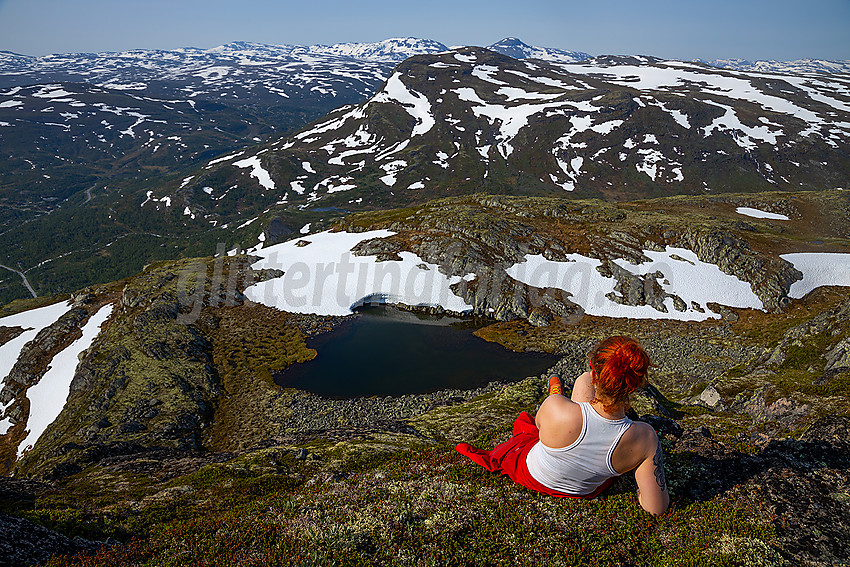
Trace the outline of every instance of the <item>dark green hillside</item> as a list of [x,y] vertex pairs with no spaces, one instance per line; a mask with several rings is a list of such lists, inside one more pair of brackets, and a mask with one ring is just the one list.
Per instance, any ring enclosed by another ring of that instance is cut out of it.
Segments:
[[[391,69],[393,63],[297,52],[294,47],[233,44],[217,51],[190,50],[57,55],[40,58],[4,54],[0,59],[0,228],[4,243],[0,263],[26,272],[37,294],[76,289],[88,283],[103,283],[137,272],[144,264],[159,259],[213,253],[219,241],[231,246],[241,243],[238,234],[204,237],[211,225],[200,220],[191,227],[152,215],[136,215],[149,190],[175,190],[202,165],[215,158],[296,129],[343,104],[358,103],[371,94]],[[244,188],[239,199],[224,203],[234,221],[244,209],[254,217],[276,200],[255,199],[253,186]],[[0,277],[0,303],[30,295],[16,275],[4,271]],[[200,186],[196,192],[210,200]],[[177,217],[188,203],[181,203]],[[256,243],[256,233],[247,244]]]
[[83,84],[65,83],[29,86],[19,89],[7,101],[17,105],[0,108],[0,121],[8,125],[0,129],[3,152],[0,168],[0,227],[7,230],[36,215],[69,205],[68,198],[87,189],[102,195],[106,187],[126,187],[139,180],[155,178],[192,167],[219,154],[275,132],[275,124],[247,109],[206,101],[190,102],[145,97]]

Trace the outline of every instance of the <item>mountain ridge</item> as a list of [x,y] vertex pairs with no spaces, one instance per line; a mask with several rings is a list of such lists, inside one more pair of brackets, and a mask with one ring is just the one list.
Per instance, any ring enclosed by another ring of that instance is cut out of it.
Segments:
[[741,59],[714,59],[710,60],[698,59],[696,61],[720,68],[727,68],[744,71],[757,71],[791,73],[831,73],[846,74],[850,73],[850,60],[829,60],[805,58],[796,60],[783,61],[769,60],[758,60],[752,61]]
[[[342,108],[290,137],[265,146],[255,155],[257,167],[268,173],[283,206],[352,208],[361,202],[379,206],[391,197],[402,202],[486,189],[492,192],[524,191],[530,194],[569,192],[582,196],[628,199],[676,193],[726,192],[751,186],[752,190],[815,188],[829,183],[841,187],[847,176],[846,149],[848,134],[840,118],[850,107],[841,96],[828,95],[829,80],[772,78],[648,58],[602,57],[571,65],[518,60],[483,49],[467,48],[443,54],[417,56],[400,64],[376,96],[357,106]],[[241,177],[226,161],[213,164],[188,185],[233,185]]]
[[[328,45],[322,44],[305,45],[285,44],[272,44],[244,41],[236,41],[211,48],[182,47],[171,50],[143,49],[97,52],[66,53],[35,56],[0,50],[0,66],[9,64],[9,59],[19,64],[30,63],[40,59],[74,55],[78,56],[168,53],[218,53],[237,52],[252,48],[263,51],[275,51],[280,55],[290,55],[297,52],[340,56],[379,61],[400,61],[415,54],[433,53],[450,49],[446,45],[434,40],[409,37],[401,37],[372,42],[347,42]],[[845,74],[850,73],[850,60],[833,60],[810,58],[783,61],[775,60],[751,60],[736,58],[716,59],[698,58],[690,60],[720,68],[726,68],[744,71],[838,73]],[[575,62],[595,57],[587,53],[547,47],[532,46],[515,37],[507,37],[485,47],[515,58],[536,58],[552,61]],[[454,45],[452,49],[463,47]]]

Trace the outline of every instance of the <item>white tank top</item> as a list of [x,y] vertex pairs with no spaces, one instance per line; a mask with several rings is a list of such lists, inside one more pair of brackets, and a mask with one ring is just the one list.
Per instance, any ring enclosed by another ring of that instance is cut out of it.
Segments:
[[577,440],[569,446],[561,448],[551,448],[538,441],[527,454],[527,466],[531,476],[543,485],[551,489],[578,496],[590,494],[606,480],[620,474],[612,467],[611,458],[614,450],[623,434],[632,425],[632,420],[626,417],[618,420],[609,420],[599,415],[588,402],[580,402],[583,420],[582,429]]

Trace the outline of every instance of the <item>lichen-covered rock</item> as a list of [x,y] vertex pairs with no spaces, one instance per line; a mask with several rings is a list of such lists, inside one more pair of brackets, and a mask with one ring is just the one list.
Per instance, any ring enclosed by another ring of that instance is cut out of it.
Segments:
[[850,338],[844,338],[835,345],[824,354],[826,361],[825,372],[838,372],[850,369]]
[[94,542],[77,537],[71,538],[24,519],[0,513],[0,565],[5,565],[11,567],[27,567],[45,562],[56,554],[71,554],[94,550],[104,545],[99,542]]
[[633,393],[631,401],[631,407],[639,416],[649,415],[664,416],[668,416],[669,412],[664,406],[661,400],[662,397],[658,389],[648,383],[644,388],[640,389]]

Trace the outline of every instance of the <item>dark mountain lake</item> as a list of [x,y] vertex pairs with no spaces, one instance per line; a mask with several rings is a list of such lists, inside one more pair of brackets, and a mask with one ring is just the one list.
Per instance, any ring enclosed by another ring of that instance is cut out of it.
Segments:
[[541,374],[557,362],[560,357],[538,353],[517,353],[474,336],[475,325],[470,322],[446,317],[441,318],[419,315],[383,306],[362,309],[358,316],[329,332],[308,341],[308,345],[318,351],[318,357],[306,363],[293,365],[275,376],[275,382],[283,387],[291,387],[335,398],[351,398],[363,396],[392,396],[417,393],[425,393],[448,388],[469,389],[484,385],[495,380],[511,381]]

